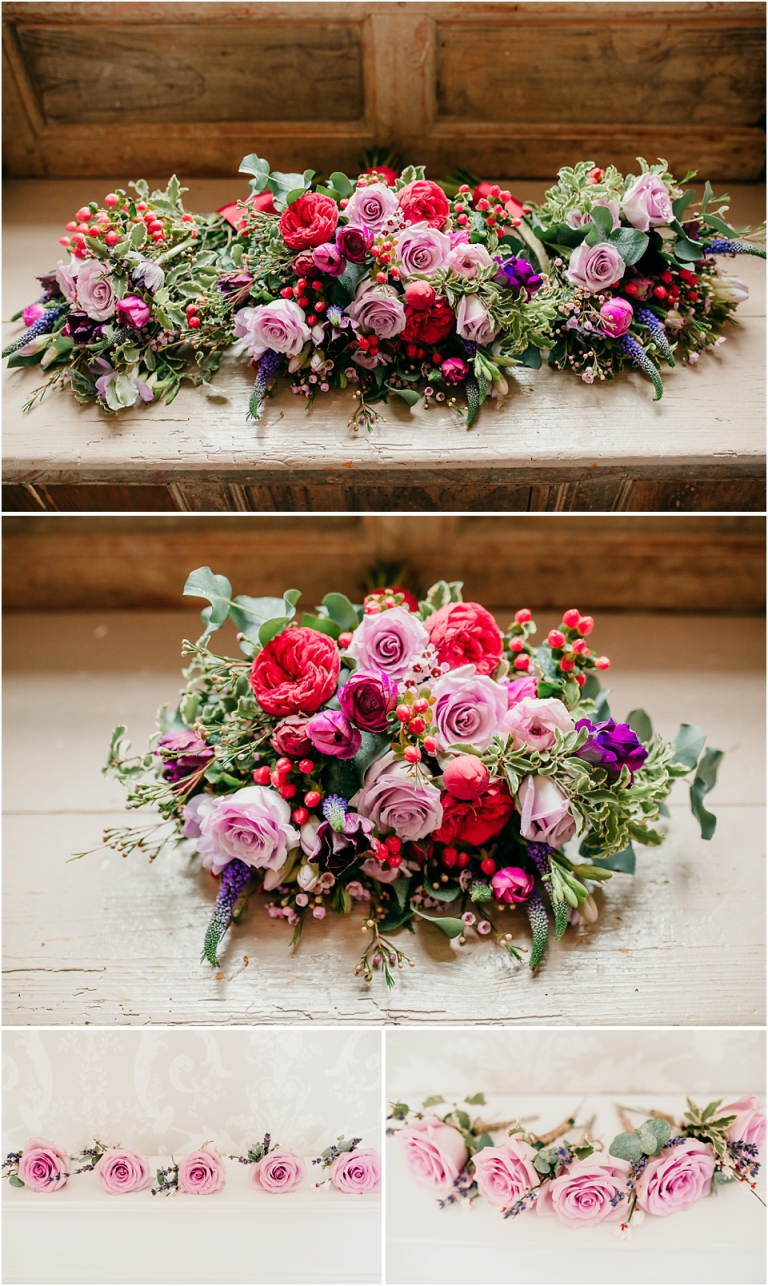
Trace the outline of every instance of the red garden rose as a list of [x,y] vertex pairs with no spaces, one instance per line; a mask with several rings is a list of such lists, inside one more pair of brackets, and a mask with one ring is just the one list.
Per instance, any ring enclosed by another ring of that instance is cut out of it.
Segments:
[[280,232],[287,246],[291,249],[298,251],[318,246],[332,240],[338,223],[339,211],[335,201],[331,198],[312,192],[307,192],[285,209],[280,220]]
[[482,845],[500,833],[514,811],[514,802],[505,784],[499,780],[494,780],[483,795],[474,800],[459,800],[446,791],[441,793],[441,802],[443,809],[443,821],[440,828],[431,836],[434,840],[449,846],[461,842],[471,845]]
[[301,713],[308,715],[316,712],[335,692],[340,668],[340,655],[335,641],[325,634],[309,628],[293,627],[286,630],[268,643],[254,660],[250,680],[257,702],[266,713],[281,717]]
[[401,340],[412,343],[434,344],[445,338],[455,327],[455,314],[445,298],[437,297],[432,305],[427,310],[415,309],[406,303],[405,309],[406,317],[406,324],[400,335]]
[[398,193],[398,200],[407,223],[412,224],[426,221],[428,225],[439,229],[443,227],[449,215],[449,202],[444,192],[435,182],[426,180],[416,180],[404,186]]
[[441,662],[446,662],[452,670],[466,664],[473,664],[478,674],[491,675],[501,660],[503,649],[503,637],[493,616],[482,605],[472,602],[448,604],[426,619],[425,626]]

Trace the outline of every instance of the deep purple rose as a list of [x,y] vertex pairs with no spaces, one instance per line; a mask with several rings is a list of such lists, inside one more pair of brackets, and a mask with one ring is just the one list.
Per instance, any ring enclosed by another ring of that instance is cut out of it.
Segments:
[[342,759],[352,759],[363,743],[360,732],[351,726],[345,714],[341,711],[327,709],[319,711],[311,718],[308,728],[308,735],[313,745],[320,753]]
[[617,777],[625,763],[632,774],[642,767],[648,753],[633,730],[626,724],[617,724],[612,718],[595,724],[587,719],[580,720],[576,726],[577,730],[587,728],[590,734],[586,743],[576,752],[576,756],[590,763],[605,768],[610,777]]
[[176,782],[205,767],[214,756],[214,752],[197,733],[190,729],[176,733],[166,734],[159,739],[157,745],[157,752],[164,761],[163,776],[167,781]]
[[359,670],[354,673],[338,694],[341,707],[351,724],[364,731],[373,732],[386,731],[389,713],[397,706],[398,692],[397,685],[388,674],[380,670]]
[[349,224],[340,228],[337,233],[336,240],[337,247],[341,253],[348,261],[356,263],[363,263],[367,252],[372,247],[374,238],[373,232],[365,225]]

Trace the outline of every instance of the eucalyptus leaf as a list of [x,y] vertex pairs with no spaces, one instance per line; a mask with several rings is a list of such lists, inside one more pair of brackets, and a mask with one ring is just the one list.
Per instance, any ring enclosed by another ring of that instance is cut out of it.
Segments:
[[690,788],[690,796],[691,810],[699,822],[702,838],[709,841],[714,835],[716,827],[716,816],[707,810],[703,803],[704,796],[711,791],[716,783],[718,769],[724,753],[712,748],[707,748],[698,766],[696,776]]
[[449,917],[434,917],[423,913],[412,901],[411,906],[412,911],[421,918],[435,925],[443,931],[449,939],[454,939],[462,935],[465,930],[465,925],[460,919]]
[[627,717],[626,721],[628,725],[636,734],[642,743],[648,745],[651,741],[653,737],[653,729],[651,719],[643,709],[634,709]]
[[321,618],[304,612],[301,621],[302,628],[311,628],[323,633],[336,640],[342,632],[340,627],[333,621],[327,618]]
[[341,631],[352,631],[356,629],[359,623],[358,615],[353,605],[347,597],[340,593],[328,593],[322,600],[323,605],[326,609],[331,620],[339,626]]
[[627,266],[635,264],[645,253],[649,245],[649,237],[638,229],[620,227],[611,233],[610,242],[615,247]]
[[616,1136],[610,1146],[609,1155],[634,1163],[639,1162],[644,1155],[640,1140],[636,1132],[625,1132]]
[[203,610],[202,617],[206,627],[202,639],[206,638],[223,624],[229,613],[232,590],[231,584],[226,577],[214,574],[208,566],[193,571],[188,577],[182,595],[204,598],[208,600],[211,606]]
[[643,1151],[647,1155],[655,1155],[659,1153],[671,1136],[671,1125],[665,1118],[651,1118],[642,1124],[636,1132],[639,1141]]
[[706,733],[700,726],[683,723],[680,727],[674,742],[674,751],[672,762],[683,766],[690,770],[696,767],[700,757],[706,741]]

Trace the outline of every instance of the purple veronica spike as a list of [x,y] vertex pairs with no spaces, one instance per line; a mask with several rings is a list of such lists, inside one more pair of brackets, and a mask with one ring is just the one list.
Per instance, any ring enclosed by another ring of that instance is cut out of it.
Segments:
[[764,259],[767,255],[764,248],[736,240],[730,240],[723,238],[713,238],[705,247],[707,254],[731,254],[735,255],[742,254],[753,255]]
[[663,386],[660,374],[656,366],[644,349],[628,332],[614,340],[616,345],[623,350],[632,361],[652,382],[656,391],[654,401],[659,400],[663,394]]
[[219,968],[218,946],[231,920],[233,909],[238,899],[253,877],[253,869],[238,859],[233,859],[224,869],[221,874],[219,889],[212,917],[205,936],[202,959],[207,960],[215,968]]
[[13,354],[39,336],[50,332],[61,315],[69,309],[69,304],[65,303],[50,309],[41,317],[20,337],[4,348],[1,355],[4,358]]
[[675,365],[675,359],[667,337],[665,328],[662,322],[652,310],[642,307],[635,307],[635,318],[648,329],[657,349],[664,357],[671,368]]
[[279,368],[282,357],[280,353],[267,349],[260,360],[258,371],[249,403],[248,417],[255,420],[259,418],[267,389],[272,378]]

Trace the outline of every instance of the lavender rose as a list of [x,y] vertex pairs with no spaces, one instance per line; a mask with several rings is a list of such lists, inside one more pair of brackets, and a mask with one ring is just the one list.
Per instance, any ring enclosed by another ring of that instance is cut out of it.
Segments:
[[96,1165],[97,1177],[103,1190],[112,1195],[122,1194],[141,1190],[149,1186],[151,1178],[148,1158],[131,1150],[117,1149],[107,1149]]
[[466,1164],[469,1156],[463,1137],[459,1131],[433,1117],[424,1117],[402,1128],[398,1136],[405,1150],[408,1167],[416,1183],[420,1186],[443,1192],[450,1188]]
[[385,672],[393,681],[404,678],[413,662],[429,641],[429,636],[418,616],[400,605],[378,614],[364,616],[363,620],[355,631],[347,652],[357,660],[359,666],[367,670],[379,670]]
[[385,183],[376,183],[363,187],[357,187],[346,207],[345,213],[352,223],[362,223],[375,232],[380,232],[388,225],[399,208],[396,194]]
[[487,1147],[480,1150],[472,1159],[475,1177],[480,1194],[492,1205],[499,1208],[506,1208],[518,1201],[530,1190],[539,1186],[541,1179],[533,1164],[537,1152],[531,1145],[522,1140],[511,1138],[500,1147]]
[[627,1207],[627,1184],[628,1164],[619,1160],[599,1161],[591,1157],[585,1160],[574,1162],[567,1167],[564,1173],[544,1186],[535,1206],[539,1215],[556,1215],[562,1223],[571,1228],[590,1226],[609,1220],[619,1220]]
[[465,295],[460,299],[456,312],[456,325],[457,333],[463,338],[481,345],[489,344],[497,334],[498,328],[494,326],[488,313],[480,298],[476,295]]
[[383,670],[357,670],[340,690],[338,696],[342,710],[352,724],[363,731],[374,732],[382,732],[387,729],[389,713],[397,706],[398,692],[397,683]]
[[396,251],[400,268],[401,277],[405,278],[418,274],[430,276],[443,266],[450,250],[450,238],[436,228],[429,226],[425,221],[411,225],[399,233],[395,240]]
[[71,1162],[67,1153],[49,1140],[42,1138],[30,1138],[24,1144],[18,1167],[18,1175],[21,1180],[31,1191],[40,1192],[56,1191],[66,1186]]
[[568,810],[568,801],[554,781],[549,777],[530,775],[523,780],[519,790],[520,828],[522,836],[529,841],[548,844],[554,848],[559,848],[573,837],[577,825]]
[[342,275],[346,268],[346,260],[335,243],[323,243],[312,251],[313,263],[318,270],[334,277]]
[[758,1099],[752,1094],[730,1103],[724,1104],[717,1111],[718,1118],[736,1114],[736,1119],[727,1130],[728,1138],[734,1142],[740,1142],[756,1147],[759,1153],[763,1152],[766,1136],[766,1118],[765,1113]]
[[305,314],[296,302],[280,298],[272,303],[240,309],[235,315],[234,335],[246,341],[246,348],[252,358],[259,358],[268,350],[295,357],[310,339],[310,330],[306,323]]
[[169,757],[161,754],[164,763],[163,776],[167,781],[176,782],[204,768],[214,756],[214,752],[194,730],[190,729],[174,733],[164,734],[157,742],[157,752],[166,751]]
[[304,1157],[290,1149],[277,1147],[249,1169],[249,1184],[272,1194],[280,1194],[292,1191],[304,1184],[307,1177],[307,1169]]
[[321,710],[311,717],[307,732],[313,745],[320,753],[342,759],[351,759],[356,755],[362,744],[361,732],[351,726],[344,712],[333,710]]
[[666,185],[660,177],[646,173],[635,180],[624,194],[622,201],[623,212],[629,223],[646,233],[650,227],[671,223],[674,217],[671,198]]
[[443,811],[439,791],[424,770],[414,773],[405,762],[394,762],[394,754],[390,751],[372,765],[367,772],[363,786],[349,803],[363,816],[373,821],[380,831],[393,830],[403,841],[416,841],[424,838],[442,825]]
[[437,738],[438,748],[444,752],[457,743],[468,744],[481,751],[487,749],[496,733],[500,731],[508,707],[507,688],[485,675],[478,675],[473,665],[460,666],[444,675],[433,685],[432,694],[436,699],[433,711],[433,719],[438,729]]
[[626,264],[614,245],[609,242],[601,242],[592,247],[583,242],[574,249],[565,275],[572,284],[583,288],[592,293],[597,293],[621,279],[626,269]]
[[183,810],[187,824],[183,833],[197,839],[197,847],[203,858],[203,866],[218,875],[234,857],[256,869],[278,870],[285,864],[290,850],[299,845],[300,834],[291,824],[291,807],[275,790],[255,785],[240,789],[229,796],[217,797],[205,794],[194,798]]
[[695,1139],[686,1139],[681,1143],[673,1139],[674,1146],[665,1146],[659,1154],[648,1158],[648,1163],[639,1176],[636,1185],[638,1203],[641,1209],[649,1213],[663,1217],[686,1209],[710,1193],[715,1165],[715,1159],[711,1149],[707,1144]]
[[301,715],[289,715],[280,720],[274,729],[269,742],[279,755],[297,758],[306,756],[312,752],[312,743],[309,738],[308,731],[309,719]]
[[366,280],[357,289],[355,299],[346,309],[346,315],[365,330],[373,330],[380,338],[393,338],[405,328],[406,316],[402,301],[393,287]]
[[178,1167],[178,1187],[183,1192],[196,1195],[210,1195],[225,1185],[225,1168],[219,1155],[213,1148],[204,1148],[183,1158]]
[[83,262],[77,278],[77,296],[79,306],[88,316],[97,321],[104,321],[114,315],[117,301],[109,272],[100,261],[94,259]]
[[566,733],[574,729],[574,722],[563,702],[556,698],[538,698],[526,697],[514,704],[508,711],[504,720],[504,729],[515,738],[514,748],[519,749],[524,746],[540,751],[550,749],[555,743],[555,730]]
[[336,237],[336,243],[340,252],[348,261],[359,264],[364,262],[367,253],[373,244],[374,237],[372,231],[364,225],[351,223],[339,228]]
[[361,1149],[340,1154],[329,1168],[329,1177],[333,1185],[340,1191],[348,1194],[361,1195],[379,1190],[381,1182],[381,1164],[379,1154],[373,1149]]
[[479,269],[491,266],[494,261],[484,246],[479,243],[460,243],[452,248],[447,256],[445,266],[460,276],[467,279],[473,279],[477,277]]
[[81,261],[74,258],[67,265],[59,260],[55,273],[55,278],[61,293],[67,302],[72,303],[75,299],[77,284],[77,280],[81,266]]

